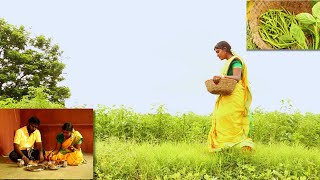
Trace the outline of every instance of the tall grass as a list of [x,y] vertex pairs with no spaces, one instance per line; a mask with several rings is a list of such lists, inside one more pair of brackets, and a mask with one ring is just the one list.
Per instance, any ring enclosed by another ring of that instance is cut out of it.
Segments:
[[124,106],[116,107],[111,107],[100,106],[95,112],[96,161],[95,174],[96,179],[217,179],[320,179],[320,158],[319,154],[320,140],[320,115],[309,113],[303,114],[294,111],[290,112],[290,107],[283,111],[266,112],[257,108],[253,113],[253,121],[254,129],[252,137],[256,145],[254,153],[245,153],[238,149],[228,149],[216,154],[210,154],[207,149],[207,136],[211,123],[211,115],[198,115],[192,112],[173,115],[167,113],[165,107],[162,105],[157,108],[155,112],[146,114],[136,113],[130,108]]
[[[198,115],[192,112],[188,113],[174,115],[168,114],[163,106],[159,106],[156,112],[147,114],[136,113],[131,109],[124,106],[110,108],[101,106],[95,112],[95,136],[101,139],[111,137],[117,137],[122,139],[133,140],[140,142],[154,142],[158,143],[163,142],[206,142],[208,133],[211,126],[211,115]],[[265,112],[257,108],[252,115],[254,129],[252,135],[253,141],[268,144],[280,142],[289,145],[299,144],[308,147],[320,147],[320,115],[310,113],[302,114],[298,112],[289,113],[276,111],[272,112]]]
[[237,149],[230,149],[217,154],[209,154],[204,143],[164,142],[160,144],[148,143],[149,142],[138,143],[131,140],[121,140],[117,138],[109,138],[102,141],[100,140],[96,142],[96,158],[95,175],[97,179],[211,179],[215,178],[224,179],[270,179],[274,178],[281,179],[296,179],[301,178],[316,179],[320,177],[320,162],[319,149],[315,148],[307,149],[300,145],[290,146],[283,144],[274,144],[266,145],[258,143],[255,151],[251,154],[245,153]]
[[163,142],[168,141],[181,142],[179,141],[192,142],[205,141],[210,127],[210,117],[198,115],[192,112],[173,116],[164,111],[163,106],[159,106],[155,113],[143,114],[136,113],[130,108],[122,106],[118,108],[101,107],[96,110],[95,120],[96,136],[97,138],[116,137],[127,139],[133,139],[139,142],[145,141],[154,142]]
[[278,112],[278,111],[266,113],[257,111],[254,116],[254,131],[253,140],[266,144],[280,142],[290,144],[300,144],[304,145],[308,147],[320,147],[320,115],[318,114],[307,113],[304,115],[298,112],[291,114]]

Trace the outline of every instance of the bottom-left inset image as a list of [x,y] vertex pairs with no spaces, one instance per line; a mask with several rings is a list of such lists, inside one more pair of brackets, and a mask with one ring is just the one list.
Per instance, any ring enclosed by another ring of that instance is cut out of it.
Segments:
[[0,124],[2,128],[0,132],[0,177],[7,179],[74,179],[93,179],[93,145],[94,141],[93,134],[93,109],[0,109]]

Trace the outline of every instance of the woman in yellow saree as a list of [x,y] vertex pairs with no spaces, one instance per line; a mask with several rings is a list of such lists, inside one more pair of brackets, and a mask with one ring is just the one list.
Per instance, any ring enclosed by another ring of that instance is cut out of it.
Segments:
[[231,52],[231,46],[225,41],[221,41],[213,48],[220,60],[227,60],[222,72],[222,76],[214,76],[213,79],[214,83],[218,84],[221,78],[227,78],[234,79],[238,81],[234,90],[231,95],[219,95],[216,102],[212,119],[212,126],[208,136],[209,150],[211,152],[215,152],[220,151],[224,148],[237,146],[250,151],[254,145],[250,137],[250,125],[249,109],[252,99],[247,76],[247,68],[243,60],[238,56]]
[[84,162],[83,154],[82,154],[81,150],[82,136],[79,132],[74,130],[72,124],[68,122],[62,126],[62,132],[57,135],[56,138],[57,141],[55,149],[52,151],[46,151],[46,155],[45,156],[47,160],[61,161],[66,160],[69,166],[70,165],[78,165]]

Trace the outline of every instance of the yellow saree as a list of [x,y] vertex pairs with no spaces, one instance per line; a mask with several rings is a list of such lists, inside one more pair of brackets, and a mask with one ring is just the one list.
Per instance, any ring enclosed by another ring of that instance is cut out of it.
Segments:
[[[82,140],[82,135],[77,131],[73,131],[71,137],[65,140],[64,140],[58,153],[59,154],[53,155],[50,159],[50,160],[59,161],[67,160],[69,166],[70,165],[78,165],[84,162],[83,153],[82,155],[81,149],[74,151],[69,150],[68,148],[71,146],[78,144],[79,141]],[[53,151],[46,151],[45,157],[49,157],[47,156]]]
[[228,59],[222,71],[222,75],[227,75],[228,70],[230,65],[232,61],[236,58],[240,60],[242,64],[242,76],[241,80],[237,83],[235,88],[232,94],[227,96],[219,95],[216,102],[212,120],[212,126],[208,136],[209,151],[212,152],[220,151],[221,149],[235,146],[244,147],[248,147],[253,148],[254,145],[251,138],[249,136],[249,130],[250,125],[249,114],[249,109],[252,99],[248,81],[247,76],[247,70],[246,66],[241,58],[237,56],[234,56]]

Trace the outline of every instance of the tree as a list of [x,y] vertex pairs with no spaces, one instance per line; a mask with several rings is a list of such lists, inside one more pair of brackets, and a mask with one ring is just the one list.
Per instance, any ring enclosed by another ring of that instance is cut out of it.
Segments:
[[58,44],[52,44],[52,38],[47,38],[43,35],[32,37],[30,35],[31,33],[25,30],[24,26],[15,26],[8,23],[3,19],[0,19],[0,95],[2,99],[7,98],[11,98],[15,100],[21,100],[23,96],[28,95],[28,88],[32,87],[36,88],[42,86],[48,95],[48,100],[55,103],[64,104],[65,99],[70,97],[70,91],[68,87],[56,85],[64,79],[62,72],[65,66],[61,61],[63,51],[60,51]]
[[39,108],[43,109],[48,108],[53,108],[55,109],[60,108],[64,108],[64,106],[58,103],[50,102],[48,99],[48,94],[44,91],[47,90],[43,87],[33,88],[35,87],[30,87],[28,90],[28,94],[23,96],[21,99],[22,100],[14,100],[13,98],[9,98],[1,99],[0,102],[0,107],[3,108]]

